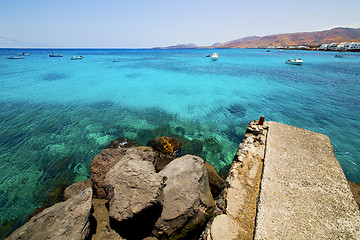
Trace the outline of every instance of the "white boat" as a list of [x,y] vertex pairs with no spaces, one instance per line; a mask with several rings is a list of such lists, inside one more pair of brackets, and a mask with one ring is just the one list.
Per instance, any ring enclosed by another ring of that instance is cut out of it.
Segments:
[[83,56],[79,56],[79,57],[74,56],[70,58],[72,59],[70,60],[78,60],[83,59]]
[[302,65],[303,64],[303,60],[302,60],[299,58],[295,59],[290,60],[290,59],[285,62],[286,64],[297,65]]
[[29,56],[29,53],[18,53],[18,55],[23,56]]
[[7,59],[24,59],[24,57],[19,57],[9,56],[11,57],[7,57]]
[[214,61],[216,61],[218,58],[218,54],[216,53],[212,53],[211,55],[211,59]]

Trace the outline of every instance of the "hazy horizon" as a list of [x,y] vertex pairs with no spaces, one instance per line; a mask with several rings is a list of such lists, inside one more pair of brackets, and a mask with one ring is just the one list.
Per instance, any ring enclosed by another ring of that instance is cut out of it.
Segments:
[[321,0],[317,1],[304,0],[301,5],[289,5],[288,1],[283,0],[272,2],[261,0],[256,3],[245,1],[226,0],[221,2],[210,0],[172,2],[163,0],[148,1],[142,0],[130,2],[111,0],[103,2],[92,0],[79,0],[75,2],[68,0],[58,1],[32,0],[0,1],[0,48],[142,48],[165,47],[180,44],[194,43],[199,46],[210,46],[217,42],[222,43],[249,36],[263,36],[275,34],[318,31],[331,29],[335,27],[345,27],[360,28],[360,1],[350,0],[345,4],[333,4],[328,1]]

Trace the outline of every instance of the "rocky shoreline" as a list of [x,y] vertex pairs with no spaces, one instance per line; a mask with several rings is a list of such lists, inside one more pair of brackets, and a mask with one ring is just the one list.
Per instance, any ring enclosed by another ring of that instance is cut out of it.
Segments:
[[212,215],[215,204],[214,198],[220,193],[224,181],[218,174],[213,166],[199,157],[192,155],[178,156],[182,145],[180,141],[169,137],[161,137],[148,142],[147,146],[141,146],[128,139],[117,139],[93,159],[91,166],[91,179],[75,183],[64,190],[64,201],[45,209],[41,208],[24,225],[13,232],[7,239],[149,239],[198,239],[207,222]]
[[[64,201],[47,208],[39,208],[29,217],[28,222],[13,232],[7,239],[152,239],[204,239],[208,240],[227,239],[253,239],[257,209],[257,204],[260,188],[268,127],[267,123],[261,124],[257,121],[251,121],[248,127],[243,140],[235,156],[226,181],[221,178],[213,166],[198,156],[190,155],[180,156],[182,143],[175,138],[165,137],[156,138],[148,142],[147,146],[141,146],[128,139],[117,139],[95,156],[91,164],[91,179],[75,183],[65,189],[63,197]],[[358,204],[360,193],[359,185],[349,183]]]

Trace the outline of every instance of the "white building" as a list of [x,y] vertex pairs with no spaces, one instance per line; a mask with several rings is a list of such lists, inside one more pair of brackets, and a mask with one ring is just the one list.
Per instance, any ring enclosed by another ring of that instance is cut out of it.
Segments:
[[359,43],[357,42],[353,42],[351,43],[347,43],[345,47],[345,50],[353,50],[358,49],[359,45]]
[[327,50],[327,48],[329,44],[322,44],[319,48],[319,50]]
[[344,50],[347,43],[345,42],[341,42],[343,43],[338,44],[336,50]]
[[336,43],[332,43],[328,45],[327,50],[336,50],[338,44]]

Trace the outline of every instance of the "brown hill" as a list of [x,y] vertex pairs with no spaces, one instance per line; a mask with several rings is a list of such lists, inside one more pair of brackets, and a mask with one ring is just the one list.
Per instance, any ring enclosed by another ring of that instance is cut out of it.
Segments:
[[221,45],[215,46],[218,48],[251,48],[273,46],[289,46],[310,45],[314,45],[324,43],[354,41],[360,39],[360,28],[342,28],[340,27],[329,30],[313,32],[304,32],[296,33],[280,34],[270,35],[262,37],[248,37],[230,41]]

